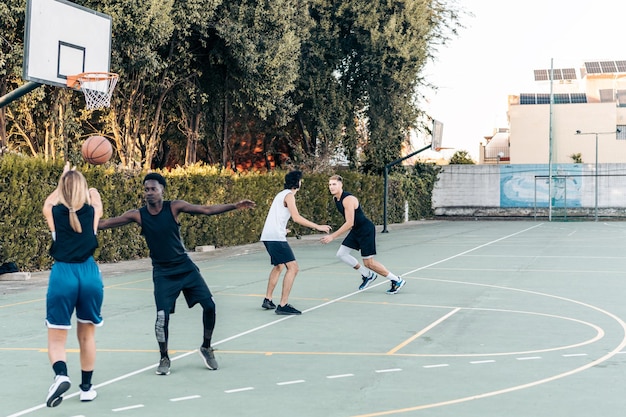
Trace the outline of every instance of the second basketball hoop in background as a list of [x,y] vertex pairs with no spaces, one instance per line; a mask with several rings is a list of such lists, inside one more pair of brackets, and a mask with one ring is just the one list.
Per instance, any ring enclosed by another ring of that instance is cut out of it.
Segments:
[[113,152],[112,146],[108,139],[102,136],[90,136],[83,144],[81,150],[84,160],[89,163],[95,165],[100,165],[109,161]]

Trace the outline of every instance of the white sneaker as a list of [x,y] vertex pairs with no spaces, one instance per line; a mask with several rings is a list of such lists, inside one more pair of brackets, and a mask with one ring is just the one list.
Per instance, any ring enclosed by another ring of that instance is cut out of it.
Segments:
[[80,401],[85,402],[91,401],[95,399],[97,397],[97,393],[93,386],[87,391],[80,390]]
[[50,387],[46,402],[47,407],[56,407],[61,403],[63,399],[62,395],[71,387],[71,383],[68,376],[60,375],[56,375],[54,383]]

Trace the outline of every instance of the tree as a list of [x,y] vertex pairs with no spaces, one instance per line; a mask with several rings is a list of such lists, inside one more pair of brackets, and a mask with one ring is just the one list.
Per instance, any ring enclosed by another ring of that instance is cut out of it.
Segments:
[[475,163],[469,154],[469,152],[465,150],[457,150],[450,159],[449,164],[475,164]]
[[[315,23],[310,37],[303,46],[303,59],[299,90],[295,95],[297,102],[302,105],[295,122],[308,129],[302,131],[304,148],[314,149],[317,156],[334,151],[339,140],[356,167],[362,153],[365,171],[379,170],[387,163],[399,157],[402,144],[410,127],[415,125],[419,112],[415,98],[416,88],[422,81],[421,70],[432,55],[434,46],[445,42],[448,38],[447,30],[455,31],[458,14],[440,1],[401,0],[392,2],[353,0],[338,2],[327,0],[311,0],[311,15]],[[363,125],[367,128],[359,133],[356,125]],[[334,106],[336,111],[329,110],[328,105]]]

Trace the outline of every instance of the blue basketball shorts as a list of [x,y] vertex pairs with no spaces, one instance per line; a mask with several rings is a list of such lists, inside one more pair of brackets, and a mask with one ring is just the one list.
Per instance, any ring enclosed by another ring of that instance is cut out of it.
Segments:
[[73,263],[55,262],[51,269],[46,300],[46,324],[48,328],[65,329],[70,329],[73,312],[76,311],[76,318],[78,322],[91,323],[97,326],[101,326],[103,321],[101,314],[104,293],[101,273],[94,259],[91,257],[82,263]]

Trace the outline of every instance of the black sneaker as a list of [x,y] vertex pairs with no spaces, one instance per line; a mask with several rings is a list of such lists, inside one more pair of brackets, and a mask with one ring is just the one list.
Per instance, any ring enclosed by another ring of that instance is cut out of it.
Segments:
[[167,357],[162,357],[160,360],[159,365],[156,371],[157,376],[158,375],[169,375],[170,373],[170,359]]
[[391,288],[385,292],[388,294],[392,295],[397,293],[406,283],[407,282],[400,277],[398,277],[400,281],[391,281]]
[[218,369],[218,365],[215,358],[214,353],[214,349],[211,347],[206,348],[204,347],[200,347],[199,352],[199,353],[203,360],[206,367],[211,370],[216,370]]
[[362,276],[362,280],[363,280],[362,284],[359,286],[359,290],[363,290],[369,286],[378,276],[376,273],[372,272],[372,275],[368,277]]
[[265,298],[262,304],[262,308],[267,310],[272,309],[276,309],[276,305],[272,302],[272,300]]
[[55,407],[62,403],[63,398],[63,394],[71,387],[71,383],[68,376],[60,375],[56,375],[55,378],[54,383],[50,386],[46,401],[47,407]]
[[301,311],[298,310],[291,305],[289,304],[284,305],[286,306],[282,306],[278,305],[276,308],[275,313],[279,315],[300,315]]

